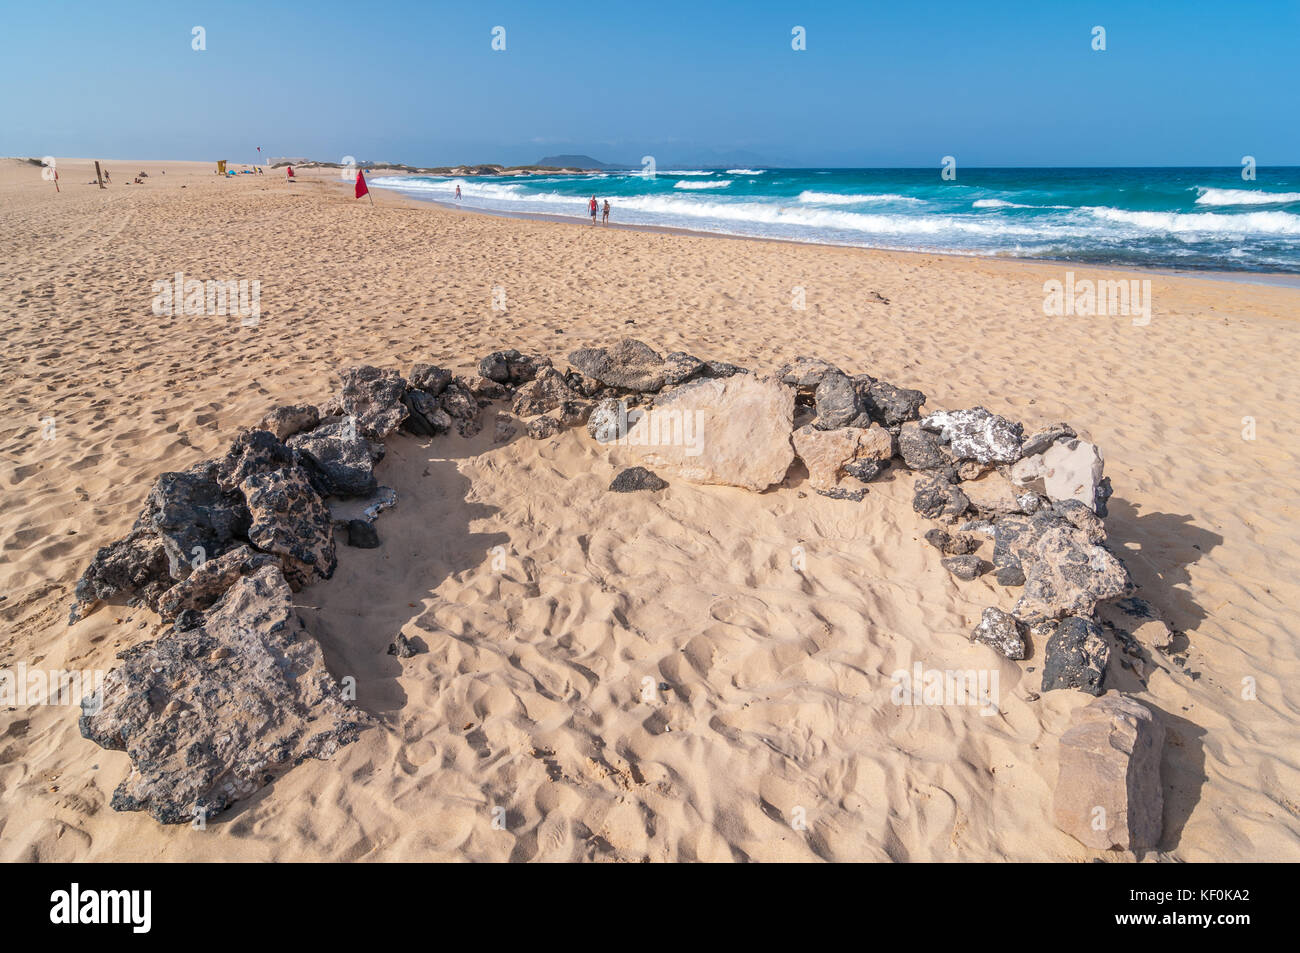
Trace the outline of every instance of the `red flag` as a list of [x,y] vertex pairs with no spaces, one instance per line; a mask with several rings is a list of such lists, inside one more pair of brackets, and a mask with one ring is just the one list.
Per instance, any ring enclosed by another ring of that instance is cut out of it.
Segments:
[[355,189],[355,198],[359,199],[361,197],[368,194],[368,188],[364,178],[363,171],[358,170]]

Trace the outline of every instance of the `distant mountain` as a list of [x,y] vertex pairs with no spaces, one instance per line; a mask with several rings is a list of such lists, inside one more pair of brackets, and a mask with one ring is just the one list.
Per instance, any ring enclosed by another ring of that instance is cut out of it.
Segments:
[[[690,154],[667,148],[661,152],[649,145],[639,151],[654,157],[660,170],[681,169],[717,169],[742,168],[763,169],[777,165],[772,159],[748,150],[715,150]],[[568,168],[599,171],[641,170],[642,160],[631,162],[605,162],[583,154],[565,154],[544,157],[537,162],[537,166]]]
[[586,155],[558,155],[544,157],[535,164],[539,166],[588,170],[604,170],[623,169],[628,167],[615,163],[606,163]]
[[660,169],[716,169],[723,170],[731,168],[765,169],[782,164],[773,162],[772,158],[747,150],[713,150],[683,155],[679,154],[669,155],[659,160],[658,165]]

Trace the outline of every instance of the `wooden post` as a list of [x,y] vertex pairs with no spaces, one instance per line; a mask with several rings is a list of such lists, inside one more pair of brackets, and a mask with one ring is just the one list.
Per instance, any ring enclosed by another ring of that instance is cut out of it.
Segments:
[[104,190],[105,186],[103,180],[100,163],[97,159],[95,162],[95,166],[99,188]]

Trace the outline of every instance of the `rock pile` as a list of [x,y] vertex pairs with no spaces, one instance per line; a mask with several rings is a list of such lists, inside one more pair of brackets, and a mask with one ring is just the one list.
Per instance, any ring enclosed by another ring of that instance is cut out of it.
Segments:
[[106,748],[127,751],[133,767],[112,795],[112,808],[124,811],[146,810],[162,823],[180,823],[213,816],[241,797],[247,796],[307,757],[328,758],[370,722],[367,715],[343,700],[338,685],[326,669],[318,646],[291,608],[291,589],[273,561],[236,578],[220,599],[203,613],[184,609],[171,634],[121,652],[122,665],[108,675],[94,704],[84,704],[79,728],[85,737]]
[[[611,491],[659,490],[670,478],[763,491],[785,482],[796,456],[807,469],[810,489],[831,498],[857,502],[889,468],[912,476],[913,508],[938,524],[925,535],[955,579],[968,581],[993,570],[999,584],[1022,588],[1012,608],[987,607],[971,638],[1016,661],[1042,646],[1042,691],[1073,687],[1103,697],[1111,639],[1131,617],[1142,638],[1119,633],[1127,645],[1168,647],[1169,633],[1144,601],[1136,599],[1126,567],[1106,546],[1105,516],[1110,487],[1100,450],[1063,423],[1026,435],[1022,425],[981,407],[923,412],[925,394],[802,356],[768,376],[676,351],[665,355],[630,337],[610,347],[583,348],[569,355],[569,370],[556,369],[550,358],[503,349],[481,358],[471,379],[429,364],[416,364],[407,375],[364,365],[344,371],[338,392],[322,406],[281,406],[237,437],[224,457],[159,477],[129,535],[99,551],[77,585],[73,623],[99,600],[123,597],[174,621],[171,633],[128,651],[106,684],[101,708],[81,720],[85,736],[131,754],[133,770],[114,795],[115,808],[146,809],[165,822],[220,810],[305,756],[323,757],[354,738],[368,719],[342,697],[289,603],[289,592],[331,576],[337,564],[334,529],[344,528],[350,546],[377,547],[376,516],[397,500],[374,476],[387,438],[399,428],[420,436],[479,433],[485,407],[505,400],[528,437],[542,440],[584,423],[596,442],[625,445],[640,464],[616,476]],[[499,413],[494,437],[505,441],[521,428]],[[1144,826],[1138,835],[1107,834],[1116,844],[1151,840]],[[1137,718],[1122,699],[1107,717]]]

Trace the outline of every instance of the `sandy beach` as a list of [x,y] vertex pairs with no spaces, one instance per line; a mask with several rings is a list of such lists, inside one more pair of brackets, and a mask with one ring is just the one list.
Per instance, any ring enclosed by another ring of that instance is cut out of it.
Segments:
[[[218,177],[209,163],[110,161],[114,184],[99,190],[90,161],[59,159],[61,193],[28,162],[0,159],[0,597],[0,667],[112,669],[117,653],[167,628],[149,609],[105,605],[70,627],[73,587],[97,548],[127,533],[156,476],[218,455],[276,404],[324,402],[346,366],[433,363],[469,372],[479,357],[505,347],[554,358],[624,337],[768,372],[805,353],[927,393],[927,410],[982,405],[1032,428],[1065,420],[1103,449],[1111,482],[1109,542],[1180,639],[1142,687],[1114,676],[1165,723],[1163,841],[1143,859],[1300,861],[1299,433],[1300,289],[1055,263],[868,250],[601,227],[458,212],[373,189],[373,207],[334,171]],[[129,759],[80,737],[75,707],[0,708],[0,860],[1045,861],[1133,860],[1133,854],[1092,852],[1052,824],[1058,739],[1087,694],[1038,691],[1040,656],[1000,663],[1002,711],[891,705],[889,673],[913,667],[962,669],[1000,664],[968,636],[983,607],[1015,599],[990,576],[958,583],[921,538],[930,524],[912,511],[909,477],[893,473],[858,503],[816,496],[797,473],[768,493],[676,482],[658,495],[606,492],[628,451],[595,444],[581,426],[549,439],[494,442],[491,425],[474,438],[393,436],[378,476],[400,499],[379,521],[380,549],[339,548],[335,577],[295,596],[333,674],[356,678],[358,702],[377,722],[329,762],[309,760],[199,830],[109,808]],[[152,283],[174,276],[260,281],[260,318],[155,316]],[[1043,283],[1077,278],[1151,280],[1152,317],[1045,317]],[[398,632],[428,647],[408,660],[385,653]]]

